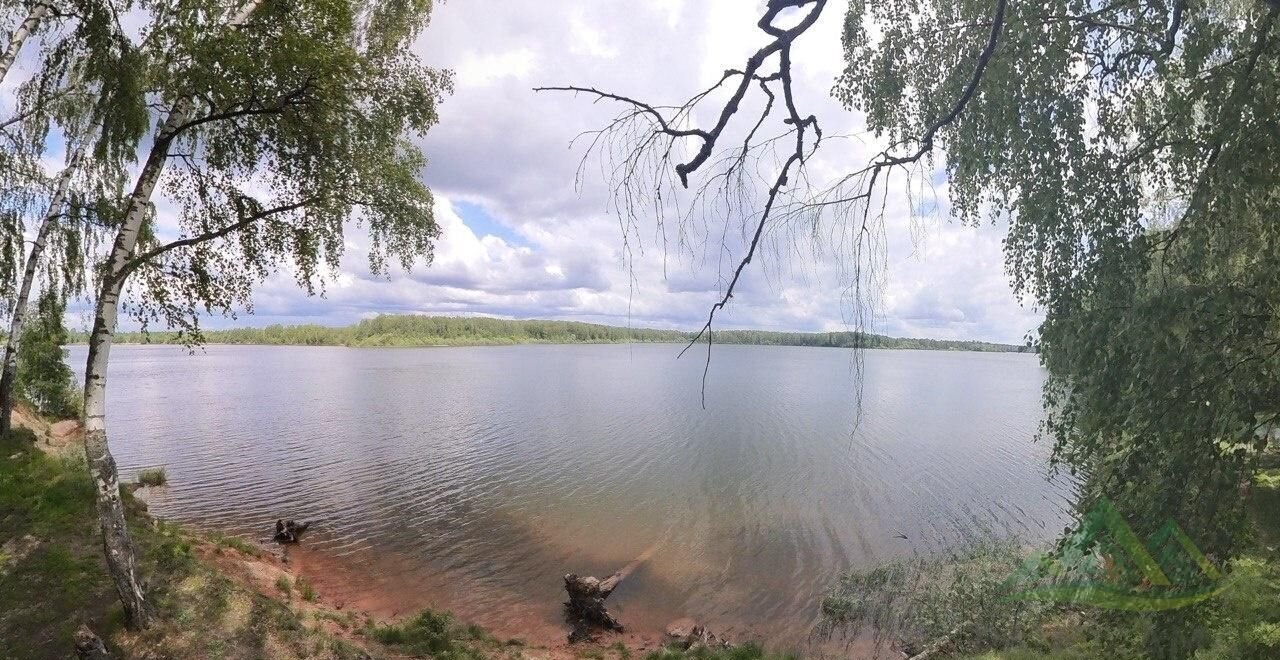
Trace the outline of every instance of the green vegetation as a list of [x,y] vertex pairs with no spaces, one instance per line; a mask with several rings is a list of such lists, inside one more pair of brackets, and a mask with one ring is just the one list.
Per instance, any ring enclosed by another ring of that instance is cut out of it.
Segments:
[[776,654],[767,652],[758,645],[749,643],[727,649],[711,649],[704,647],[700,647],[690,650],[681,650],[670,648],[664,648],[648,654],[645,660],[794,660],[796,656],[789,654]]
[[[346,327],[307,325],[290,326],[274,325],[263,328],[202,331],[200,338],[204,341],[225,344],[292,345],[370,347],[411,347],[415,346],[592,343],[680,343],[689,341],[694,335],[684,331],[618,327],[576,322],[532,320],[510,320],[482,317],[450,317],[411,315],[380,315]],[[744,330],[724,330],[715,332],[715,342],[733,344],[863,348],[1023,352],[1028,347],[984,342],[897,338],[867,333],[847,332],[803,333]],[[115,341],[125,343],[183,344],[192,340],[192,335],[174,332],[119,333]]]
[[307,602],[315,602],[319,596],[310,582],[300,576],[295,581],[294,586],[303,600]]
[[1041,638],[1040,623],[1049,607],[1044,604],[1010,599],[1007,581],[1025,559],[1025,551],[1014,543],[978,542],[953,555],[938,557],[919,556],[883,564],[866,571],[848,573],[821,603],[825,625],[850,631],[870,630],[877,644],[897,643],[914,655],[943,639],[952,652],[1007,648]]
[[[1275,46],[1280,10],[1274,2],[1185,3],[1152,0],[1054,5],[984,0],[854,0],[844,18],[845,71],[834,91],[847,107],[866,113],[868,127],[906,150],[937,151],[944,160],[952,214],[960,222],[1008,221],[1004,253],[1015,290],[1045,312],[1037,343],[1046,372],[1044,437],[1053,443],[1053,464],[1082,478],[1077,507],[1083,515],[1105,497],[1143,539],[1173,520],[1217,566],[1237,569],[1236,580],[1264,580],[1236,561],[1253,555],[1250,508],[1260,489],[1248,487],[1280,421],[1280,197],[1280,134],[1274,120],[1280,110],[1280,50]],[[1269,625],[1225,598],[1183,609],[1090,617],[1091,635],[1118,657],[1126,649],[1155,658],[1186,658],[1202,653],[1248,656],[1254,652],[1224,638],[1221,618],[1242,617],[1257,641],[1269,639]]]
[[58,419],[76,418],[80,413],[82,395],[75,383],[72,372],[65,362],[66,353],[64,346],[71,340],[64,324],[65,302],[56,290],[46,289],[37,300],[23,327],[18,355],[16,389],[18,396],[28,402],[41,414]]
[[[1013,586],[1007,579],[1025,558],[1026,550],[1010,544],[978,544],[952,556],[933,559],[914,558],[847,575],[822,603],[826,627],[870,630],[881,644],[896,644],[915,652],[940,639],[950,640],[939,656],[972,660],[1090,660],[1101,657],[1136,660],[1153,657],[1150,640],[1163,623],[1157,617],[1063,604],[1028,603],[1006,598]],[[1258,472],[1250,505],[1254,525],[1248,548],[1224,567],[1223,588],[1216,596],[1194,606],[1172,611],[1197,628],[1196,647],[1185,653],[1175,648],[1167,656],[1200,660],[1266,660],[1280,655],[1280,524],[1280,470],[1270,469]]]
[[314,622],[283,604],[245,588],[197,558],[194,549],[198,540],[177,527],[149,519],[140,503],[123,493],[133,528],[140,570],[147,579],[156,616],[155,625],[142,633],[125,632],[123,615],[103,558],[93,510],[94,489],[81,457],[50,456],[35,448],[30,432],[16,429],[0,441],[6,447],[0,455],[0,601],[0,658],[59,659],[70,656],[73,631],[82,622],[103,639],[116,657],[232,658],[293,657],[330,658],[363,658],[364,651],[322,632]]
[[140,471],[137,478],[137,483],[143,486],[153,487],[166,485],[167,481],[167,474],[163,467],[159,468],[148,468]]
[[485,660],[503,645],[482,629],[475,626],[467,626],[457,623],[451,614],[425,610],[404,623],[370,627],[370,636],[397,651],[419,657],[429,657],[438,660]]
[[254,544],[239,537],[215,533],[210,535],[209,540],[214,543],[219,552],[224,548],[231,549],[248,556],[255,557],[261,556],[262,552],[260,548]]

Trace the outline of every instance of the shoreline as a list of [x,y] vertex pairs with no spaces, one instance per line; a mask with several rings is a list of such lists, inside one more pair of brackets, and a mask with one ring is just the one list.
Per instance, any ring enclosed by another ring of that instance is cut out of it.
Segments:
[[[413,314],[382,314],[345,327],[314,324],[270,325],[254,328],[205,329],[198,332],[208,343],[258,345],[324,345],[358,347],[425,347],[470,345],[656,343],[692,344],[707,340],[724,345],[749,345],[928,350],[958,350],[980,352],[1035,352],[1023,343],[1006,343],[967,339],[942,339],[888,336],[864,330],[810,331],[803,332],[716,328],[712,334],[699,331],[604,325],[595,323],[530,319],[518,320],[479,316],[454,317]],[[184,336],[179,331],[120,332],[115,335],[115,343],[171,343],[182,345]],[[84,332],[74,332],[71,338],[77,342],[84,338]]]
[[[174,342],[117,341],[114,346],[176,347],[196,349],[206,347],[268,347],[291,348],[323,348],[373,350],[393,350],[439,348],[497,348],[523,346],[669,346],[684,347],[688,342],[652,341],[614,342],[609,341],[587,342],[522,341],[518,342],[469,342],[434,344],[405,344],[401,345],[377,344],[304,343],[244,342],[226,342],[208,341],[191,345]],[[959,348],[903,347],[870,346],[866,347],[728,342],[715,342],[715,347],[745,347],[858,350],[882,352],[898,351],[1003,355],[1035,355],[1034,351],[1002,350],[980,350]],[[82,341],[67,342],[66,347],[87,347],[87,343]]]
[[[570,622],[516,606],[479,616],[450,607],[444,593],[458,585],[414,583],[402,586],[383,584],[387,579],[360,570],[360,566],[305,544],[284,545],[206,530],[197,530],[150,513],[147,499],[165,486],[130,484],[123,486],[135,543],[146,554],[154,555],[160,543],[162,557],[176,553],[188,567],[175,574],[152,570],[153,605],[161,612],[156,625],[144,632],[123,631],[110,615],[89,618],[90,630],[107,641],[108,647],[131,657],[167,645],[190,649],[226,632],[226,621],[189,621],[184,611],[209,607],[209,598],[219,599],[240,627],[252,627],[256,599],[265,599],[299,623],[284,623],[284,630],[302,630],[311,644],[351,645],[365,653],[356,657],[404,657],[402,649],[389,647],[381,638],[390,628],[409,628],[421,617],[449,621],[470,651],[495,660],[626,660],[672,649],[666,629],[629,627],[622,633],[596,631],[595,639],[569,643]],[[82,477],[77,465],[83,440],[79,424],[73,420],[51,422],[19,406],[13,416],[14,427],[29,435],[28,450],[67,472],[53,482]],[[101,549],[89,524],[79,527],[89,531],[73,550],[84,553],[86,561],[102,564]],[[46,552],[61,545],[57,537],[30,538],[31,546],[11,561],[21,564],[32,548]],[[748,658],[775,657],[761,650],[762,639],[728,637],[741,650],[753,649]],[[174,594],[199,603],[172,613]],[[69,621],[86,622],[81,615],[61,612]],[[118,607],[111,596],[93,606]],[[698,623],[675,614],[671,621],[694,625]],[[400,598],[405,593],[417,594],[416,603]],[[713,647],[709,660],[718,657],[719,650]],[[21,452],[7,458],[20,459]],[[351,657],[342,653],[328,657]]]

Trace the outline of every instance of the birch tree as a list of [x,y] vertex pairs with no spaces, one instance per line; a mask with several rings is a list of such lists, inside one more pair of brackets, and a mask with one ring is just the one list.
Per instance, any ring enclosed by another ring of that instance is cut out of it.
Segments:
[[[866,115],[870,128],[897,139],[917,134],[950,111],[950,98],[970,88],[971,103],[935,136],[955,217],[964,222],[1007,221],[1006,264],[1017,292],[1046,312],[1038,333],[1041,359],[1046,368],[1044,437],[1054,443],[1053,462],[1083,479],[1077,507],[1082,514],[1106,497],[1144,538],[1174,520],[1206,555],[1219,563],[1241,550],[1249,534],[1248,493],[1260,457],[1274,442],[1280,406],[1280,195],[1280,1],[1256,0],[1008,3],[992,56],[975,78],[972,55],[1001,15],[993,0],[853,0],[844,21],[845,71],[834,90],[838,98]],[[1206,604],[1159,613],[1113,614],[1141,621],[1137,652],[1156,657],[1190,657],[1204,641]]]
[[[430,260],[437,230],[431,195],[418,178],[425,156],[408,138],[419,136],[437,121],[436,106],[450,87],[450,74],[425,67],[407,48],[429,19],[430,1],[373,3],[315,0],[285,2],[254,0],[233,7],[192,0],[176,0],[155,11],[143,41],[153,69],[157,126],[143,155],[131,192],[119,206],[119,219],[108,257],[97,273],[98,295],[86,366],[85,403],[86,455],[94,482],[107,562],[131,627],[146,627],[149,613],[126,523],[115,462],[108,444],[106,406],[107,366],[114,333],[122,310],[144,323],[162,322],[198,336],[200,314],[251,307],[252,285],[285,268],[310,292],[320,286],[324,274],[337,268],[344,248],[344,224],[354,221],[368,234],[370,268],[379,273],[393,260],[404,267]],[[157,229],[156,196],[176,210],[176,237],[165,242]]]
[[10,34],[6,48],[0,56],[0,83],[4,80],[26,42],[40,27],[53,8],[52,3],[41,0],[37,0],[30,4],[25,16],[17,26]]
[[[12,314],[0,369],[0,438],[9,430],[20,337],[31,292],[42,273],[50,285],[57,283],[65,288],[64,295],[77,293],[83,283],[84,255],[80,249],[93,243],[92,237],[111,219],[99,217],[100,201],[118,196],[124,181],[124,161],[134,150],[147,125],[139,84],[142,74],[138,55],[116,19],[130,5],[126,2],[94,2],[75,8],[73,23],[65,33],[52,34],[41,46],[35,73],[19,87],[14,115],[0,127],[5,139],[0,164],[0,179],[7,189],[0,196],[0,208],[10,220],[5,248],[0,254],[0,271],[18,276],[16,289],[12,288],[13,276],[5,275],[2,290]],[[65,165],[55,176],[47,177],[38,163],[45,154],[52,131],[58,131],[66,148]],[[22,270],[16,273],[16,263],[24,255],[22,235],[29,219],[38,221]],[[45,252],[50,240],[65,248],[52,258]],[[46,6],[52,18],[62,18],[50,4]]]
[[[1241,522],[1239,487],[1267,440],[1260,432],[1280,416],[1277,262],[1280,246],[1274,226],[1280,177],[1274,165],[1280,153],[1280,6],[1259,0],[1219,3],[1150,0],[1130,3],[1059,2],[1046,5],[1010,5],[997,47],[966,111],[936,137],[944,149],[954,215],[966,223],[1007,218],[1006,261],[1015,289],[1047,312],[1039,333],[1042,356],[1052,375],[1046,389],[1047,433],[1060,466],[1091,477],[1082,507],[1101,495],[1114,500],[1141,525],[1159,526],[1171,517],[1183,525],[1205,552],[1230,554]],[[927,0],[851,4],[844,32],[847,67],[835,91],[850,107],[866,112],[870,127],[893,136],[911,135],[946,110],[946,100],[971,79],[958,67],[986,36],[993,10],[990,0],[943,5]],[[905,16],[929,16],[926,22],[903,21]]]

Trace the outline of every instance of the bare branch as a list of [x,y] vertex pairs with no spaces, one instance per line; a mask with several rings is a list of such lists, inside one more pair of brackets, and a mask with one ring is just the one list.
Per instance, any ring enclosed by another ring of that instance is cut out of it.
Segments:
[[[579,182],[588,157],[595,151],[611,157],[601,164],[623,232],[625,253],[629,255],[639,213],[652,208],[665,241],[665,216],[670,205],[681,218],[681,239],[690,214],[710,203],[724,206],[721,254],[728,254],[727,235],[730,217],[750,217],[752,225],[744,228],[745,251],[735,261],[718,300],[711,306],[704,324],[679,355],[706,339],[708,353],[703,375],[703,406],[716,316],[733,298],[749,265],[757,258],[771,225],[810,218],[814,236],[819,231],[818,216],[828,209],[851,221],[839,243],[853,246],[854,297],[861,294],[862,260],[884,248],[878,231],[872,229],[874,199],[879,196],[880,218],[887,193],[883,183],[890,169],[918,162],[931,152],[939,132],[957,120],[977,93],[988,66],[995,55],[1005,20],[1007,0],[996,0],[987,37],[958,99],[915,140],[898,142],[878,154],[866,167],[849,174],[818,195],[803,194],[803,201],[796,201],[796,191],[809,187],[806,164],[824,141],[817,117],[802,112],[793,93],[792,44],[819,19],[827,0],[771,0],[756,26],[773,38],[749,57],[741,69],[730,69],[713,85],[678,106],[660,106],[590,87],[565,86],[535,88],[539,91],[565,91],[590,94],[598,101],[620,102],[626,109],[603,129],[582,134],[591,141],[579,170]],[[743,141],[713,159],[719,142],[755,86],[760,92],[761,111],[742,127]],[[710,128],[689,126],[695,107],[730,81],[734,81]],[[663,194],[673,187],[672,173],[682,189],[689,189],[689,175],[702,169],[710,161],[716,171],[694,190],[689,208],[681,210],[678,196]],[[781,134],[762,139],[759,133],[780,106],[783,110]],[[789,28],[774,26],[781,13],[791,8],[807,11]],[[762,200],[746,191],[757,180],[768,186]],[[751,165],[769,160],[773,174],[763,177]],[[681,162],[676,148],[687,145],[695,151]],[[777,71],[766,74],[761,70],[776,57]],[[746,210],[760,200],[758,210]]]

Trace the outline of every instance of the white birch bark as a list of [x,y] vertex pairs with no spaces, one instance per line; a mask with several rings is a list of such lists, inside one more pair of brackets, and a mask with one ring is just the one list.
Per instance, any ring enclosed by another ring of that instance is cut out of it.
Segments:
[[31,9],[27,17],[14,32],[7,48],[0,58],[0,82],[3,80],[14,63],[25,42],[38,27],[39,23],[49,13],[50,5],[43,2],[37,2]]
[[[162,176],[171,143],[176,133],[189,118],[194,105],[191,97],[183,97],[176,102],[165,122],[158,128],[145,164],[136,181],[123,222],[118,231],[100,287],[93,328],[89,338],[84,397],[85,449],[91,475],[96,487],[97,510],[102,531],[107,564],[125,611],[128,625],[136,630],[149,626],[149,607],[138,578],[134,552],[127,527],[123,502],[119,492],[118,471],[107,441],[106,407],[107,366],[117,324],[119,301],[128,273],[126,267],[133,254],[152,195]],[[226,23],[230,27],[244,24],[264,0],[249,0]]]

